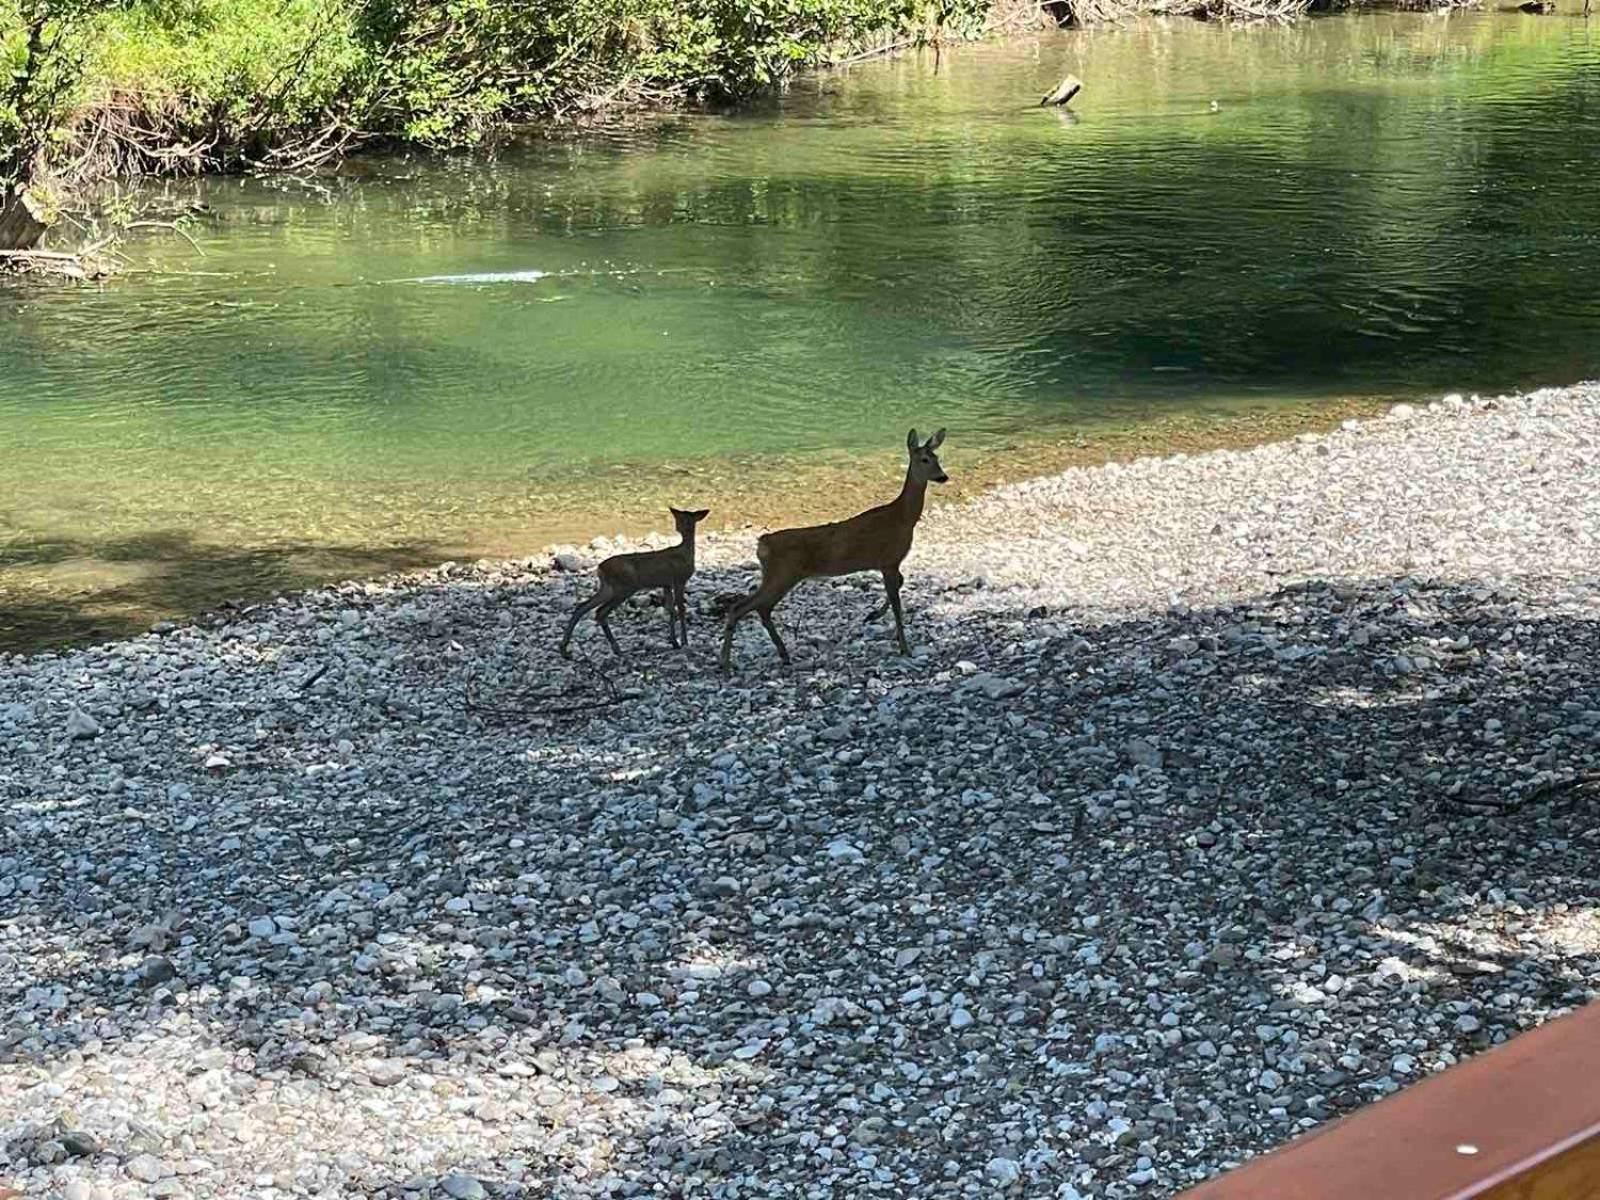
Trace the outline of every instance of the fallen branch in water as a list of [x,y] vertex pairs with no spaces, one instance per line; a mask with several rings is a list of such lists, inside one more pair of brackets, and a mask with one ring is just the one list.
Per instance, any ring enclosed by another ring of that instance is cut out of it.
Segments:
[[900,50],[919,45],[922,39],[913,37],[903,39],[858,52],[842,58],[832,60],[826,64],[831,67],[839,67],[890,55]]
[[162,229],[177,233],[187,241],[199,256],[205,257],[205,252],[199,244],[177,220],[170,221],[152,220],[138,220],[125,225],[125,229],[134,229],[153,228]]
[[0,269],[20,274],[36,274],[76,280],[104,279],[112,273],[112,263],[89,252],[79,253],[32,250],[0,250]]

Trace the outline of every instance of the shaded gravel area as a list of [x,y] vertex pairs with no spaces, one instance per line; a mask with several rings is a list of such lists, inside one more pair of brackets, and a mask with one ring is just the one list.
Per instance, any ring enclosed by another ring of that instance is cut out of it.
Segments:
[[[596,674],[554,656],[562,621],[592,577],[545,563],[481,564],[311,593],[79,653],[0,660],[0,1182],[44,1196],[743,1197],[1161,1197],[1587,1000],[1600,980],[1596,802],[1576,781],[1600,763],[1600,386],[1484,401],[1453,398],[1332,433],[1257,449],[1071,471],[929,513],[906,571],[913,659],[895,657],[888,623],[861,629],[876,581],[807,584],[778,611],[798,664],[782,672],[756,622],[741,627],[732,682],[716,677],[712,596],[750,586],[749,537],[712,538],[692,589],[691,652],[668,651],[664,613],[640,605],[612,618],[630,658],[613,665],[591,624],[577,636],[617,688],[618,704],[561,717],[551,707],[607,697]],[[610,545],[561,559],[585,567]],[[944,461],[960,471],[959,430]]]

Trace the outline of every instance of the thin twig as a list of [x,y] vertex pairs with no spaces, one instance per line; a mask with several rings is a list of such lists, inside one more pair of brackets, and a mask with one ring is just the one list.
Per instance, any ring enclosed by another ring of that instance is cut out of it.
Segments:
[[614,707],[623,703],[625,698],[608,674],[586,657],[580,657],[576,662],[600,681],[604,695],[568,703],[550,703],[577,694],[572,684],[550,691],[510,693],[516,704],[486,703],[477,697],[474,681],[469,681],[464,690],[464,700],[467,711],[493,719],[507,721],[522,721],[537,717],[560,718]]
[[193,237],[176,221],[140,220],[129,223],[125,228],[130,229],[153,228],[165,229],[178,234],[187,240],[195,251],[202,257],[206,256],[204,251]]
[[903,39],[877,47],[861,51],[843,58],[833,60],[826,65],[832,67],[843,66],[892,54],[899,50],[916,45],[920,39],[914,37]]
[[1445,802],[1453,807],[1470,812],[1479,813],[1511,814],[1542,800],[1564,794],[1572,795],[1600,790],[1600,770],[1591,770],[1566,777],[1548,780],[1529,789],[1520,795],[1503,798],[1484,796],[1468,798],[1448,797]]

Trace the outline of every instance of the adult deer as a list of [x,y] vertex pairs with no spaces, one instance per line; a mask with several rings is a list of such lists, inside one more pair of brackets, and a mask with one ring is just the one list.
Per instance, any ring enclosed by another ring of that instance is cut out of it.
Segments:
[[758,590],[734,604],[727,617],[720,658],[722,674],[729,674],[732,642],[737,624],[753,610],[757,613],[784,664],[792,660],[771,618],[774,607],[798,584],[807,578],[843,575],[866,570],[881,571],[886,593],[885,604],[867,618],[873,621],[892,608],[900,653],[909,654],[900,599],[901,565],[911,547],[914,528],[922,515],[927,484],[948,482],[935,452],[945,439],[944,428],[921,444],[914,428],[906,438],[909,461],[902,490],[895,500],[840,522],[768,533],[757,541],[757,555],[763,576]]
[[682,511],[672,508],[670,512],[682,540],[678,545],[659,550],[616,555],[603,560],[598,567],[601,588],[591,598],[579,605],[570,618],[559,647],[562,657],[569,657],[570,639],[580,619],[592,610],[614,653],[621,656],[621,650],[606,619],[611,612],[636,592],[649,588],[660,588],[669,620],[669,638],[674,649],[680,645],[678,634],[681,628],[683,646],[687,648],[686,584],[695,572],[695,528],[710,510]]

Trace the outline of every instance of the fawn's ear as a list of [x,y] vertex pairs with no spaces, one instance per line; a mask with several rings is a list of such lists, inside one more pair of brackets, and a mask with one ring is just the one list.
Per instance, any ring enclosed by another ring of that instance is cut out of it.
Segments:
[[695,510],[689,514],[696,522],[703,520],[709,515],[709,509]]
[[919,440],[917,432],[914,427],[908,432],[907,445],[908,451],[914,451],[918,448]]
[[680,516],[687,515],[682,511],[675,508],[676,507],[669,506],[669,513],[676,518]]
[[945,441],[946,429],[940,428],[932,437],[927,444],[927,448],[931,450],[936,449]]

